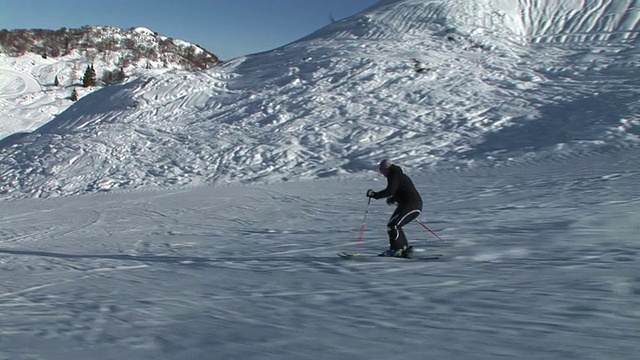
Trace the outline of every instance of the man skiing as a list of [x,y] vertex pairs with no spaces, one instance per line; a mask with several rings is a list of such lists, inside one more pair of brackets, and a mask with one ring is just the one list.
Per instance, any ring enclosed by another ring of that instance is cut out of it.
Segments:
[[390,205],[395,203],[397,207],[389,219],[387,226],[390,248],[379,255],[380,256],[410,257],[413,251],[411,246],[409,246],[405,235],[402,226],[416,219],[420,214],[422,210],[422,200],[411,179],[405,174],[404,174],[400,166],[393,164],[389,159],[385,159],[380,162],[378,169],[387,179],[387,187],[383,190],[376,192],[370,189],[365,193],[367,197],[376,199],[387,198],[386,202]]

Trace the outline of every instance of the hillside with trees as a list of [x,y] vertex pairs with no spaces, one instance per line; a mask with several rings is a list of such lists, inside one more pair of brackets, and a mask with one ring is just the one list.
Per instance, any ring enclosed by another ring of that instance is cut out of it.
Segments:
[[146,28],[134,28],[126,30],[113,27],[87,27],[72,29],[62,28],[58,30],[32,29],[0,30],[0,54],[5,54],[12,57],[17,57],[30,53],[40,54],[43,58],[54,57],[63,57],[77,52],[88,58],[90,62],[117,57],[117,68],[125,68],[133,64],[141,64],[149,68],[155,68],[164,67],[176,64],[186,70],[199,70],[208,68],[220,61],[216,55],[197,45],[163,36]]

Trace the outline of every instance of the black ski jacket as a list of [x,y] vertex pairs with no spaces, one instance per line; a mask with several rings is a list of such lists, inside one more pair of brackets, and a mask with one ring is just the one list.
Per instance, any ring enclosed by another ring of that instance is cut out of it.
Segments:
[[399,208],[405,207],[409,207],[422,210],[422,200],[411,179],[402,171],[401,167],[394,164],[389,169],[387,176],[387,187],[383,190],[373,193],[373,199],[389,198],[387,202],[396,202]]

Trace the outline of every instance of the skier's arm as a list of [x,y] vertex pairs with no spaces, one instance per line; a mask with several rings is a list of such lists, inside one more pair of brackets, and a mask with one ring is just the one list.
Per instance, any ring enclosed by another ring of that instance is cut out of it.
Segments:
[[386,198],[391,196],[394,195],[399,185],[399,181],[398,177],[395,173],[394,175],[390,175],[387,179],[387,186],[385,189],[375,193],[373,197],[376,199]]

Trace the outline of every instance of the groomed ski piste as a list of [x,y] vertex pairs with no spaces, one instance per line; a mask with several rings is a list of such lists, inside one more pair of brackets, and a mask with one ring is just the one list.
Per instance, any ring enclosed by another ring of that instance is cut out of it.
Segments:
[[[640,351],[640,241],[640,187],[638,135],[638,7],[633,1],[484,1],[383,1],[353,17],[332,24],[299,41],[273,51],[243,57],[200,73],[161,74],[92,92],[35,131],[3,139],[0,162],[2,197],[0,220],[0,359],[580,359],[635,359]],[[365,191],[386,186],[374,167],[382,157],[390,157],[411,176],[426,202],[421,220],[445,239],[439,240],[415,222],[404,229],[419,254],[443,254],[437,261],[344,261],[336,252],[380,253],[387,245],[385,224],[393,209],[380,200],[371,202],[362,241],[358,239],[366,204]],[[2,101],[6,112],[22,114],[13,104],[29,92],[15,91]],[[16,74],[14,83],[41,97],[34,84]]]
[[[137,191],[54,199],[4,202],[0,224],[0,267],[3,279],[0,288],[0,354],[7,359],[68,359],[72,358],[185,359],[418,359],[423,358],[474,359],[634,359],[639,349],[639,221],[637,215],[640,199],[636,153],[592,156],[577,160],[415,177],[426,199],[424,220],[447,241],[440,242],[416,223],[405,228],[413,246],[425,253],[443,253],[437,261],[386,258],[382,261],[347,261],[335,256],[338,251],[356,251],[358,231],[366,203],[363,188],[382,186],[381,180],[346,181],[330,180],[264,185],[236,185],[153,191]],[[372,204],[360,252],[378,254],[386,245],[385,223],[392,209],[381,201]]]

